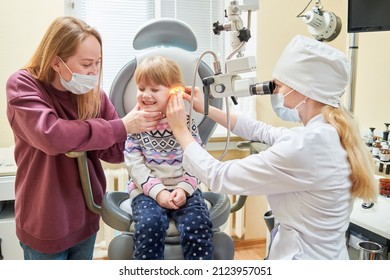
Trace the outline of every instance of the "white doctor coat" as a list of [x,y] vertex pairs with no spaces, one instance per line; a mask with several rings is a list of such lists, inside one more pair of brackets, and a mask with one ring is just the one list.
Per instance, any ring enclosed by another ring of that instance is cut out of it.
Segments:
[[350,191],[351,183],[349,179],[350,171],[346,151],[342,148],[337,131],[320,114],[312,119],[304,126],[290,129],[284,128],[277,128],[244,116],[239,116],[233,132],[237,135],[249,140],[260,141],[272,146],[265,151],[247,157],[243,159],[221,162],[217,160],[195,142],[190,144],[185,150],[183,160],[184,168],[197,177],[215,192],[243,195],[266,195],[275,218],[278,222],[278,228],[270,249],[269,259],[348,259],[345,234],[349,225],[349,217],[352,209],[353,203]]

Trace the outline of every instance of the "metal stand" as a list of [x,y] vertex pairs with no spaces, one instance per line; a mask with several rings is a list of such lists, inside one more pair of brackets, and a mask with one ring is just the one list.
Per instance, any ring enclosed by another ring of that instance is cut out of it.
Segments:
[[354,111],[355,92],[356,82],[357,62],[358,40],[358,33],[350,33],[350,38],[349,53],[351,65],[350,73],[350,82],[348,90],[348,99],[346,103],[347,106],[346,106],[349,111],[352,112]]

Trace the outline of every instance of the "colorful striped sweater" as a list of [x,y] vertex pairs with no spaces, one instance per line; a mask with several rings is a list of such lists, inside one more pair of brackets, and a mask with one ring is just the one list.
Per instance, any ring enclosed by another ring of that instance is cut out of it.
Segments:
[[[182,165],[183,150],[175,138],[166,118],[164,118],[159,123],[156,130],[134,134],[129,134],[126,141],[124,153],[125,162],[127,167],[130,178],[127,187],[130,197],[134,197],[142,193],[155,199],[157,195],[161,190],[166,189],[182,188],[190,195],[198,188],[199,182],[196,178],[185,171]],[[196,124],[193,119],[191,127],[192,134],[198,143],[202,144]],[[189,116],[187,116],[187,125],[189,122]]]

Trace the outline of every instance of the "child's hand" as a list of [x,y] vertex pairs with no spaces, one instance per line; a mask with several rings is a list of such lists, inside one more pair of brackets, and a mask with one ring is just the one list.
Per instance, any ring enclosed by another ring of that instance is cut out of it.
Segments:
[[172,195],[171,192],[170,192],[166,190],[162,190],[157,194],[156,201],[160,207],[161,206],[163,208],[169,209],[173,209],[175,210],[180,208],[175,204],[171,198]]
[[183,189],[179,188],[176,189],[171,192],[170,200],[178,207],[178,208],[182,206],[186,203],[186,193]]

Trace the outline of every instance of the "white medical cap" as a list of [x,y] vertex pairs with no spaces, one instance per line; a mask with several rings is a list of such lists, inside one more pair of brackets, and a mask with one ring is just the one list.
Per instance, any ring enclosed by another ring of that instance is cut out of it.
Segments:
[[349,81],[349,63],[345,54],[338,50],[322,42],[299,35],[296,35],[290,42],[284,50],[274,68],[273,77],[283,83],[295,90],[312,99],[334,107],[339,107],[340,99]]

